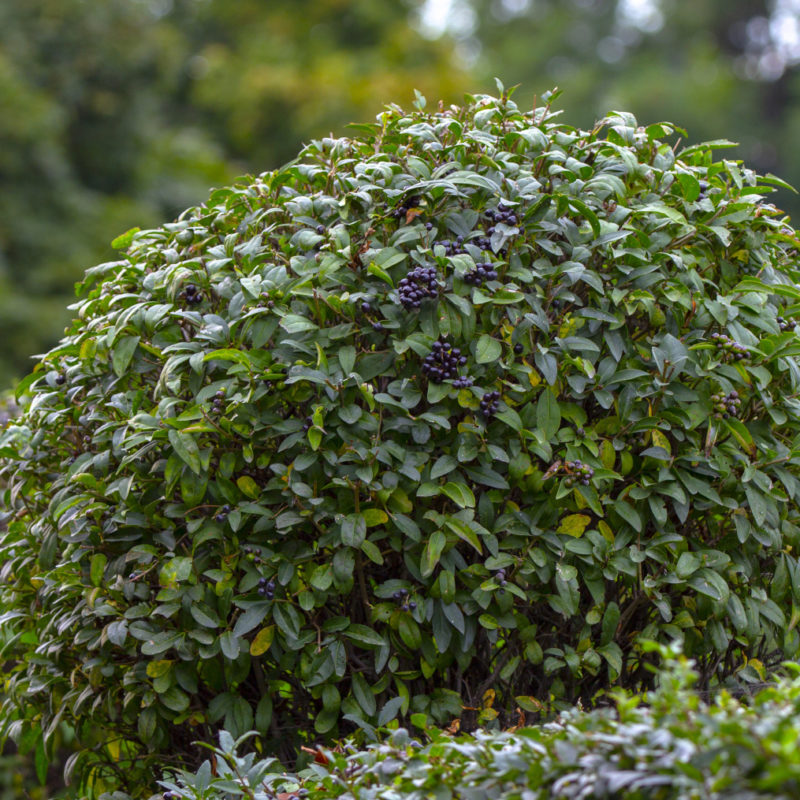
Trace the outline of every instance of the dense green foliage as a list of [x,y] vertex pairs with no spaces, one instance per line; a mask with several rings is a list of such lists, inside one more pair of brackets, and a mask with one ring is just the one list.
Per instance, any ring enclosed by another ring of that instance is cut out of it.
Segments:
[[761,690],[743,701],[723,692],[712,702],[702,702],[691,688],[699,676],[686,661],[673,654],[665,664],[658,689],[641,698],[622,691],[614,693],[612,706],[588,712],[572,709],[545,725],[506,732],[484,731],[472,737],[454,736],[426,728],[417,739],[405,729],[383,732],[382,741],[361,750],[349,743],[337,751],[321,750],[318,762],[297,774],[287,776],[273,759],[257,761],[253,755],[237,755],[237,742],[223,731],[214,753],[215,776],[208,760],[195,772],[166,777],[162,782],[169,798],[192,800],[228,800],[241,797],[264,800],[294,795],[312,800],[381,800],[437,798],[568,800],[575,798],[614,798],[618,800],[722,800],[726,798],[792,800],[800,790],[800,680],[797,676]]
[[260,746],[290,760],[301,743],[424,713],[439,725],[461,716],[465,727],[574,702],[616,683],[636,688],[652,680],[635,638],[683,639],[706,684],[731,676],[758,677],[766,662],[797,655],[800,639],[786,613],[800,593],[797,458],[799,368],[795,326],[798,275],[795,232],[764,198],[770,186],[737,161],[713,161],[711,145],[674,150],[668,123],[641,127],[630,114],[612,113],[588,132],[559,122],[548,106],[523,115],[506,93],[434,112],[390,107],[357,138],[313,140],[294,163],[213,195],[168,226],[122,237],[126,258],[88,270],[71,331],[19,388],[26,410],[0,439],[6,505],[15,513],[0,546],[6,657],[14,660],[2,705],[2,730],[48,755],[58,743],[59,721],[70,722],[85,749],[69,766],[107,784],[144,785],[152,754],[181,761],[199,732],[259,730]]

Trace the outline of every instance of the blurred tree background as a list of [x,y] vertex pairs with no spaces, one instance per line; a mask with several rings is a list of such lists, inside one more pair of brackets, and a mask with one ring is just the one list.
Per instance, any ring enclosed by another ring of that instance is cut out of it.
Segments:
[[[88,265],[114,258],[109,240],[130,227],[155,225],[205,198],[209,189],[241,174],[274,168],[296,155],[301,143],[317,135],[346,133],[347,122],[372,119],[387,101],[409,104],[415,87],[432,100],[459,101],[465,91],[495,91],[493,76],[521,87],[516,97],[523,107],[554,84],[566,90],[561,104],[570,122],[588,126],[610,108],[631,110],[643,121],[672,120],[688,129],[690,141],[729,138],[742,144],[728,157],[743,158],[758,169],[800,184],[800,154],[793,144],[800,130],[797,65],[800,60],[800,0],[438,0],[30,0],[0,3],[0,388],[31,369],[30,357],[52,346],[68,320],[74,283]],[[800,203],[786,190],[774,197],[788,212],[800,212]]]

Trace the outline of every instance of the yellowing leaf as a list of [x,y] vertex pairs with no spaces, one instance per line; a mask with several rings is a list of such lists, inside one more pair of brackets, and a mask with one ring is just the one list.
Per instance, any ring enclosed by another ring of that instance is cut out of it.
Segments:
[[413,510],[413,504],[404,490],[398,487],[391,494],[389,498],[389,503],[393,510],[399,511],[403,513],[411,513]]
[[671,455],[671,447],[668,437],[659,430],[655,429],[651,431],[651,436],[653,445],[663,448],[667,453]]
[[238,487],[244,495],[251,499],[257,499],[260,494],[260,488],[252,477],[243,475],[238,478],[236,482]]
[[612,543],[616,540],[613,532],[611,528],[605,521],[602,520],[598,522],[598,528],[603,537],[609,542]]
[[763,663],[758,659],[751,659],[747,661],[747,665],[752,667],[756,671],[760,677],[764,680],[766,679],[766,671]]
[[482,701],[482,705],[484,709],[488,709],[492,707],[496,696],[495,690],[490,688],[485,691],[483,695]]
[[386,524],[388,521],[388,516],[385,511],[375,508],[370,508],[365,510],[361,513],[367,527],[374,527]]
[[529,382],[534,389],[541,383],[541,377],[537,371],[532,368],[528,375]]
[[517,696],[515,699],[519,707],[524,710],[531,712],[540,712],[543,708],[543,704],[533,696]]
[[610,440],[604,439],[600,447],[600,456],[604,467],[608,469],[613,469],[616,458],[616,453]]
[[167,673],[171,668],[172,664],[172,660],[155,660],[157,661],[152,661],[147,665],[146,670],[148,677],[155,678],[159,677]]
[[270,625],[260,630],[251,643],[250,648],[250,653],[253,657],[262,655],[268,651],[274,639],[274,625]]
[[307,437],[313,451],[317,451],[322,441],[323,436],[322,432],[319,428],[313,427],[307,431]]
[[591,520],[590,516],[579,514],[572,514],[563,518],[559,527],[558,532],[567,534],[576,538],[582,535]]

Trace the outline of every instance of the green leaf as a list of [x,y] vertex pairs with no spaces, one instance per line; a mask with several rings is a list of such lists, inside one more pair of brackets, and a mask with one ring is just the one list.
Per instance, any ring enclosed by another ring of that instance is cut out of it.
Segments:
[[202,608],[196,604],[192,604],[189,610],[194,620],[204,627],[215,629],[220,626],[221,623],[214,613],[212,617],[213,612],[207,607]]
[[383,637],[374,630],[364,625],[356,623],[352,623],[344,631],[344,635],[366,648],[371,649],[386,645]]
[[384,564],[384,559],[380,549],[376,544],[368,540],[366,540],[361,543],[361,551],[374,563],[380,565]]
[[437,564],[447,542],[445,534],[440,531],[435,531],[429,538],[426,544],[421,563],[421,573],[424,578],[432,574]]
[[482,554],[482,548],[481,543],[475,531],[465,522],[455,517],[450,516],[445,519],[445,525],[462,539],[469,544],[480,554]]
[[375,713],[377,708],[375,697],[366,681],[360,673],[356,672],[351,679],[351,686],[353,694],[357,702],[368,718],[371,718]]
[[431,468],[430,479],[435,480],[446,475],[458,467],[458,463],[455,458],[449,455],[441,455]]
[[755,458],[757,454],[757,447],[750,432],[747,428],[740,420],[732,417],[722,420],[723,424],[750,456],[751,458]]
[[404,701],[403,696],[399,696],[390,699],[383,705],[379,713],[377,722],[379,727],[385,726],[394,719],[400,711]]
[[691,552],[683,552],[679,558],[676,567],[676,574],[680,579],[685,580],[696,572],[700,567],[702,562],[696,554]]
[[233,361],[247,367],[251,367],[251,361],[248,355],[243,351],[230,348],[226,348],[211,351],[203,355],[203,361],[207,362],[214,360]]
[[502,351],[501,343],[487,334],[482,334],[477,341],[476,350],[476,362],[480,364],[494,362],[500,358]]
[[558,431],[561,420],[561,414],[558,402],[554,393],[549,389],[545,389],[540,393],[537,405],[537,426],[543,433],[547,440],[553,438]]
[[267,601],[259,601],[251,604],[238,618],[233,629],[233,636],[237,638],[243,636],[261,624],[269,610],[271,604]]
[[292,334],[304,332],[318,329],[318,325],[308,318],[295,314],[288,314],[280,320],[280,325],[287,333]]
[[40,739],[37,743],[34,755],[34,763],[36,774],[41,786],[46,786],[47,782],[47,776],[49,768],[49,760],[46,753],[44,745],[44,741]]
[[726,602],[730,593],[729,587],[722,577],[712,570],[707,568],[703,568],[696,574],[691,577],[687,584],[698,592],[712,598],[717,601]]
[[92,558],[90,564],[90,580],[94,586],[100,586],[103,580],[105,568],[107,561],[107,556],[102,553],[97,553]]
[[137,233],[142,229],[139,227],[134,227],[121,234],[112,240],[111,247],[115,250],[126,251],[130,246],[136,233]]
[[341,531],[342,543],[350,547],[360,547],[366,538],[367,527],[365,519],[362,514],[351,514],[346,516],[342,522]]
[[[394,288],[394,285],[390,275],[383,269],[374,262],[371,262],[368,267],[368,273],[376,276],[393,288]],[[402,254],[404,258],[406,254]]]
[[171,428],[168,431],[168,437],[171,444],[177,454],[192,471],[198,475],[202,472],[202,465],[198,446],[194,438],[191,434]]
[[408,648],[412,650],[418,650],[421,646],[421,633],[415,620],[408,614],[403,614],[399,622],[399,626],[398,630],[401,638]]
[[452,482],[448,482],[440,488],[440,492],[444,494],[452,500],[461,508],[474,508],[475,504],[475,498],[470,488],[461,483]]
[[220,649],[227,660],[233,661],[238,658],[240,651],[240,640],[230,631],[225,631],[219,638]]
[[[353,371],[356,359],[356,353],[355,348],[351,345],[342,345],[338,351],[338,356],[340,365],[344,374],[347,375]],[[359,415],[360,417],[360,409],[358,409]]]
[[112,366],[115,374],[121,378],[127,371],[140,340],[140,336],[125,336],[118,340],[114,346],[112,354]]
[[188,580],[192,573],[193,565],[193,561],[191,557],[174,557],[162,566],[159,575],[160,582],[162,586],[173,587],[179,583]]

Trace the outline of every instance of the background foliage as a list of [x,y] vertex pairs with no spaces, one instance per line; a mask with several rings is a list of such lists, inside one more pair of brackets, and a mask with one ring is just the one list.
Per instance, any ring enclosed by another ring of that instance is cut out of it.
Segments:
[[[415,87],[432,99],[459,100],[464,89],[492,89],[495,74],[509,85],[520,81],[525,104],[556,83],[566,90],[565,106],[575,123],[588,126],[610,108],[627,108],[643,120],[680,119],[694,141],[725,137],[743,143],[737,154],[762,173],[773,172],[799,183],[796,53],[791,41],[797,17],[789,0],[702,0],[689,4],[666,0],[455,0],[438,4],[412,0],[395,3],[321,1],[277,2],[202,0],[33,0],[0,7],[0,143],[0,386],[26,373],[31,355],[51,347],[70,318],[64,310],[83,268],[110,256],[108,241],[131,226],[148,227],[203,199],[209,187],[226,184],[234,175],[277,167],[296,153],[298,143],[374,116],[388,97],[407,104]],[[777,202],[793,212],[795,203],[788,191]]]

